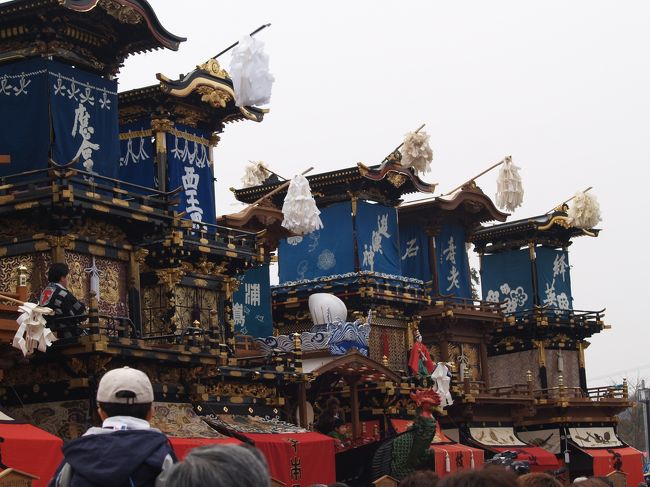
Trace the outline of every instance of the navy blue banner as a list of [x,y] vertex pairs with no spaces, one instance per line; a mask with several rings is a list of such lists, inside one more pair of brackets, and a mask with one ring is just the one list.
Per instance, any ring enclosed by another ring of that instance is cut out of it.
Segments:
[[273,335],[269,268],[268,264],[247,270],[240,279],[241,283],[238,289],[233,295],[233,318],[235,326],[235,332],[256,337],[267,337]]
[[530,258],[528,249],[524,249],[481,256],[481,279],[483,300],[491,302],[504,302],[503,309],[508,313],[530,309],[534,307],[534,300]]
[[98,75],[89,73],[54,61],[48,61],[49,73],[48,78],[54,137],[52,149],[53,158],[57,164],[65,164],[78,157],[77,167],[88,172],[113,178],[117,178],[120,158],[117,97],[117,81],[104,79]]
[[400,275],[401,270],[398,240],[397,209],[359,200],[357,207],[356,224],[356,232],[360,270],[393,275]]
[[571,289],[569,260],[567,251],[554,249],[545,247],[536,247],[536,264],[539,299],[540,304],[552,309],[567,310],[573,309],[573,301]]
[[50,143],[48,101],[47,74],[46,61],[41,59],[34,59],[13,63],[0,67],[0,155],[6,162],[0,163],[0,175],[14,174],[30,170],[48,167],[48,152]]
[[153,140],[151,133],[151,123],[148,119],[126,124],[120,126],[120,156],[118,177],[120,180],[143,186],[150,188],[157,188],[157,177],[155,163],[155,150]]
[[465,235],[465,230],[461,225],[453,224],[446,224],[442,226],[440,234],[435,237],[437,265],[438,285],[438,293],[442,295],[452,295],[459,298],[472,298],[471,288],[469,264],[466,248]]
[[202,222],[212,224],[216,224],[216,216],[213,168],[210,163],[209,146],[209,138],[211,134],[188,126],[177,125],[175,133],[167,133],[167,152],[169,183],[168,187],[170,191],[182,186],[181,196],[180,211],[186,211],[186,217],[197,223]]
[[303,236],[293,237],[280,241],[278,253],[279,269],[279,283],[295,281],[319,277],[342,274],[354,271],[354,246],[351,210],[351,202],[345,201],[321,209],[320,217],[324,228]]
[[400,254],[401,266],[401,275],[408,277],[419,279],[425,282],[431,281],[432,277],[429,259],[429,238],[425,233],[422,227],[417,225],[400,226],[399,231]]

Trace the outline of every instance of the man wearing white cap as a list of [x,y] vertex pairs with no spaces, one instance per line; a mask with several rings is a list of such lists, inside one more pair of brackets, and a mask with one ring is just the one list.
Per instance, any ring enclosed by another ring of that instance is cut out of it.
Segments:
[[48,487],[96,487],[100,486],[125,487],[155,486],[156,477],[170,466],[177,460],[167,437],[157,429],[151,428],[149,422],[153,413],[152,403],[154,398],[152,385],[146,374],[139,370],[127,367],[123,367],[107,372],[100,381],[97,392],[98,413],[103,422],[102,427],[92,427],[83,436],[64,445],[63,449],[64,459]]

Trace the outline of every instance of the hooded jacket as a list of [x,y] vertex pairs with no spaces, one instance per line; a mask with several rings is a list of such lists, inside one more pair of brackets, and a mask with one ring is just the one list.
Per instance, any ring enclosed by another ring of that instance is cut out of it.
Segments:
[[64,460],[48,487],[153,487],[157,477],[165,467],[176,460],[169,441],[165,435],[156,429],[118,430],[99,433],[100,428],[92,428],[87,434],[66,444],[63,448]]

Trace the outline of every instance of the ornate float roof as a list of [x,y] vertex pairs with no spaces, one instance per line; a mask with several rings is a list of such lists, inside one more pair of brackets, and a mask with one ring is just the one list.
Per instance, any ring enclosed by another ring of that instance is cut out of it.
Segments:
[[25,57],[52,56],[104,75],[115,75],[123,62],[130,54],[164,48],[176,50],[185,39],[169,32],[161,25],[152,8],[146,0],[13,0],[0,5],[0,61]]
[[473,224],[494,221],[504,222],[509,215],[498,210],[490,198],[474,183],[470,183],[447,197],[441,196],[423,201],[407,202],[398,208],[400,221],[424,224],[435,223],[443,218],[442,211],[447,214],[452,213],[460,218]]
[[[361,163],[356,166],[334,171],[307,176],[313,194],[319,205],[327,204],[339,201],[348,200],[353,197],[375,201],[392,206],[400,203],[402,195],[417,192],[433,193],[436,185],[423,182],[411,169],[405,168],[395,162],[388,162],[385,164],[368,167]],[[236,198],[240,201],[248,203],[255,201],[279,187],[283,182],[273,183],[239,189],[232,189]],[[287,189],[283,189],[277,192],[270,198],[276,206],[281,207]]]
[[359,377],[364,381],[370,381],[389,380],[395,383],[401,383],[401,377],[396,373],[387,367],[376,361],[355,351],[333,359],[318,367],[308,372],[315,376],[321,376],[327,374],[332,374],[343,377]]
[[148,117],[170,118],[178,122],[194,126],[201,124],[213,131],[221,131],[225,123],[246,119],[261,122],[267,110],[254,107],[237,107],[234,100],[235,96],[232,82],[228,74],[214,58],[200,65],[194,70],[176,80],[172,80],[161,74],[157,74],[158,84],[119,93],[120,124]]
[[225,227],[257,233],[268,254],[276,249],[280,239],[289,237],[293,235],[290,231],[281,226],[283,219],[283,215],[281,210],[267,206],[255,205],[251,205],[239,212],[231,214],[218,216],[217,224]]
[[571,226],[566,211],[568,207],[564,206],[550,213],[528,218],[482,228],[474,233],[471,239],[478,252],[490,252],[520,247],[531,242],[556,247],[565,247],[571,244],[571,238],[585,235],[594,237],[598,236],[600,229],[582,229]]

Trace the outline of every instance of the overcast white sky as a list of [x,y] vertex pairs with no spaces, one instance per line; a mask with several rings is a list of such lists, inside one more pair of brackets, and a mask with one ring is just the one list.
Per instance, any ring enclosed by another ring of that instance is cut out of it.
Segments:
[[[238,186],[247,160],[263,160],[287,178],[313,164],[317,173],[354,165],[358,161],[377,163],[402,141],[404,133],[426,123],[434,153],[433,171],[423,179],[439,183],[439,192],[446,192],[510,153],[521,168],[526,193],[524,206],[512,216],[517,219],[542,213],[590,185],[601,204],[604,230],[599,238],[581,237],[570,249],[575,308],[595,310],[607,307],[606,321],[614,327],[594,337],[586,357],[590,386],[621,381],[623,377],[650,377],[649,331],[646,310],[648,291],[647,224],[644,216],[648,190],[648,134],[650,127],[650,3],[642,1],[475,1],[471,2],[411,1],[259,1],[215,2],[211,0],[150,0],[163,25],[175,34],[189,37],[178,52],[157,52],[129,58],[120,76],[120,90],[154,84],[156,71],[174,77],[189,70],[265,22],[274,24],[258,35],[266,43],[276,81],[269,113],[263,123],[244,122],[227,126],[215,153],[218,214],[237,211],[228,188]],[[496,171],[477,180],[484,192],[494,196]],[[230,56],[219,59],[228,68]]]

